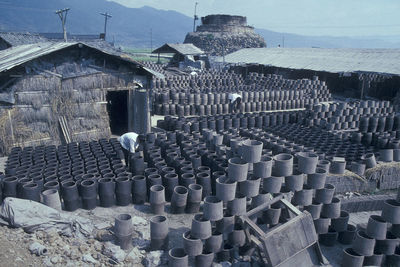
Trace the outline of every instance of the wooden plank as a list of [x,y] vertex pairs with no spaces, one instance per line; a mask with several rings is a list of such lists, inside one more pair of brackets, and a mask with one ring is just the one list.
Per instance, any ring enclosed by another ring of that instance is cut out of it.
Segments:
[[[313,240],[307,231],[309,230],[308,226],[310,222],[306,222],[311,220],[311,224],[313,219],[305,214],[301,214],[295,218],[266,234],[263,241],[272,266],[275,266],[303,250],[311,245],[317,241]],[[303,228],[305,224],[307,227]]]
[[264,210],[270,205],[275,203],[283,198],[283,196],[282,195],[278,195],[278,196],[272,199],[257,207],[253,209],[246,213],[246,216],[249,217],[250,217]]

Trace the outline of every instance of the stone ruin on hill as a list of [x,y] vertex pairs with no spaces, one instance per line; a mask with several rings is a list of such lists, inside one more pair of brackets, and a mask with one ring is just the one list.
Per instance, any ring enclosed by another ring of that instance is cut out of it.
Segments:
[[184,43],[192,43],[207,53],[220,56],[228,54],[243,48],[249,48],[266,47],[266,42],[262,37],[254,32],[254,28],[247,25],[247,18],[242,16],[220,15],[210,15],[201,18],[202,25],[198,26],[195,32],[188,33],[185,38]]

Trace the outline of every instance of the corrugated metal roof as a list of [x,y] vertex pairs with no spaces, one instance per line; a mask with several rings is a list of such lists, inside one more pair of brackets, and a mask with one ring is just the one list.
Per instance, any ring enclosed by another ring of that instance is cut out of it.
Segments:
[[165,44],[159,48],[155,49],[152,53],[178,53],[184,55],[200,55],[205,54],[201,49],[190,43],[186,43],[184,44]]
[[7,42],[10,46],[14,46],[28,44],[33,43],[44,42],[48,41],[43,37],[38,34],[27,33],[13,32],[0,32],[0,38]]
[[[335,49],[313,48],[247,48],[232,53],[225,56],[225,63],[245,63],[252,64],[252,63],[291,69],[303,69],[336,73],[345,72],[368,72],[392,74],[400,75],[400,49]],[[223,58],[221,57],[216,60],[223,63]]]
[[14,67],[25,63],[36,58],[49,54],[58,50],[60,50],[78,44],[76,43],[70,43],[60,42],[54,43],[47,42],[43,43],[40,43],[15,46],[5,50],[0,51],[0,72],[12,69]]
[[156,71],[150,71],[141,64],[133,60],[129,57],[122,53],[113,53],[109,51],[104,51],[96,47],[92,47],[88,45],[82,43],[72,42],[47,42],[41,43],[31,44],[16,46],[0,51],[0,72],[6,71],[37,58],[44,56],[57,51],[63,49],[76,45],[83,45],[92,49],[98,50],[105,54],[117,57],[121,60],[135,64],[141,67],[146,71],[152,75],[155,75]]

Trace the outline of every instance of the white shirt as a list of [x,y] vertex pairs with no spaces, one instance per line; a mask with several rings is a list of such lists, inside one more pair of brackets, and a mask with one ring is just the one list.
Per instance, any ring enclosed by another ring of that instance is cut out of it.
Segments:
[[138,134],[137,134],[133,132],[130,132],[123,135],[119,138],[120,143],[123,148],[131,152],[132,153],[134,153],[137,145],[137,142]]
[[241,95],[236,93],[230,93],[228,96],[228,98],[231,102],[232,104],[237,98],[241,98]]

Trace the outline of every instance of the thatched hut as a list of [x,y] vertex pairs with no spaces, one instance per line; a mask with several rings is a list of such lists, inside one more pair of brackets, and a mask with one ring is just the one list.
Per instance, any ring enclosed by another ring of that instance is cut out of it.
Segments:
[[80,43],[47,43],[40,43],[16,46],[0,51],[0,155],[7,154],[10,148],[17,145],[22,146],[32,146],[42,144],[58,144],[65,141],[67,133],[72,141],[88,140],[108,137],[113,133],[118,134],[133,129],[135,123],[134,118],[134,96],[138,83],[142,87],[147,88],[153,73],[138,63],[120,54],[114,54]]

